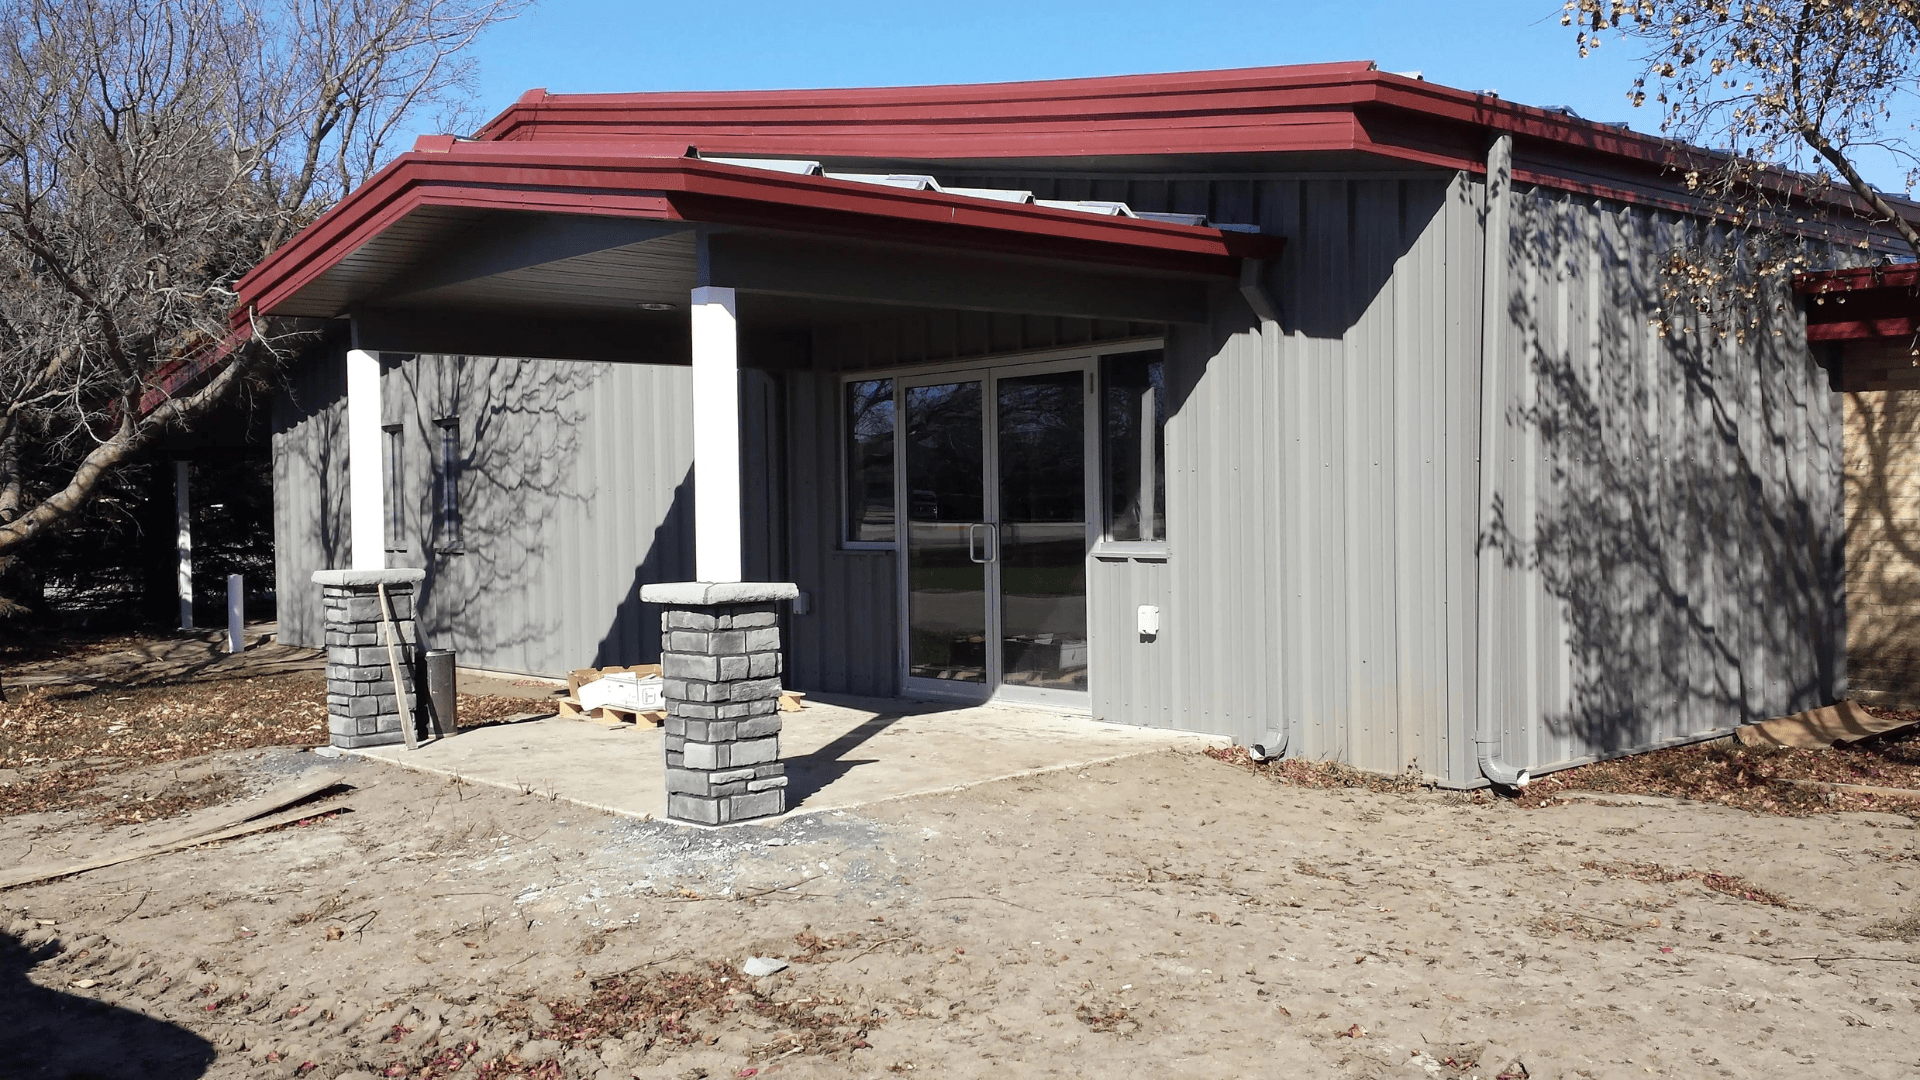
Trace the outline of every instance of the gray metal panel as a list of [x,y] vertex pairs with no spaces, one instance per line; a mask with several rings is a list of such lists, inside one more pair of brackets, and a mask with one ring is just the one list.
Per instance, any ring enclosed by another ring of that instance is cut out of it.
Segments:
[[790,486],[789,491],[789,555],[793,581],[809,596],[810,612],[790,619],[788,685],[797,689],[885,696],[897,692],[897,584],[893,551],[839,549],[840,381],[833,373],[794,372],[789,375]]
[[[1091,562],[1089,581],[1090,688],[1092,713],[1099,718],[1158,728],[1175,728],[1175,646],[1181,629],[1170,621],[1169,565],[1166,560],[1097,556]],[[1138,608],[1146,604],[1162,609],[1162,633],[1151,640],[1138,634]]]
[[[685,579],[692,574],[690,371],[681,367],[428,355],[395,364],[383,374],[383,412],[402,426],[407,551],[388,555],[391,564],[426,568],[421,597],[422,633],[431,645],[458,649],[463,665],[555,676],[580,666],[637,663],[658,659],[658,611],[637,601],[642,583]],[[331,549],[316,539],[315,508],[331,498],[344,522],[344,395],[319,414],[286,426],[275,438],[278,577],[286,641],[318,643],[317,593],[307,576],[321,565],[345,565],[344,528]],[[440,550],[440,524],[435,515],[441,419],[459,420],[458,483],[464,542],[458,554]],[[322,374],[312,366],[295,373],[295,387]]]
[[[1411,768],[1451,784],[1476,783],[1471,736],[1479,693],[1491,695],[1510,761],[1540,770],[1830,701],[1844,686],[1837,406],[1790,310],[1739,347],[1653,333],[1660,249],[1679,226],[1673,217],[1582,198],[1517,193],[1505,349],[1494,372],[1501,398],[1484,560],[1480,480],[1481,184],[1463,175],[1222,179],[1018,180],[1044,198],[1122,199],[1139,209],[1255,222],[1290,241],[1272,280],[1283,322],[1263,328],[1232,289],[1213,293],[1213,325],[1169,332],[1168,562],[1096,560],[1090,578],[1094,707],[1109,720],[1227,733],[1243,741],[1290,724],[1293,752],[1392,773]],[[492,511],[508,523],[501,596],[459,578],[462,609],[436,597],[428,612],[475,635],[474,654],[515,670],[564,670],[588,654],[644,659],[649,631],[631,601],[631,581],[686,574],[688,422],[683,371],[640,367],[525,364],[522,389],[503,368],[478,381],[502,404],[492,437],[514,448]],[[785,374],[787,502],[768,496],[750,525],[772,572],[774,521],[784,512],[789,575],[812,595],[813,614],[792,620],[790,683],[801,688],[890,694],[898,681],[894,554],[839,550],[840,373],[1153,334],[1155,326],[957,312],[814,328],[814,370]],[[306,564],[320,565],[345,529],[311,509],[343,493],[314,450],[335,406],[275,426],[283,619],[300,633]],[[1475,686],[1479,566],[1493,573],[1489,647],[1498,658],[1493,685]],[[1162,607],[1162,635],[1140,642],[1133,611],[1148,602]],[[748,387],[747,408],[778,414],[776,383]],[[771,442],[748,456],[779,468]]]
[[350,557],[345,423],[346,364],[343,346],[313,358],[289,373],[275,395],[271,444],[272,452],[278,640],[285,644],[317,648],[323,644],[324,624],[319,589],[310,582],[313,571],[345,567]]
[[1671,215],[1536,190],[1515,194],[1509,333],[1499,377],[1506,407],[1499,417],[1490,572],[1496,574],[1490,647],[1506,658],[1492,688],[1510,760],[1542,769],[1683,739],[1832,701],[1843,687],[1842,622],[1834,401],[1790,304],[1740,343],[1697,332],[1662,333],[1648,324],[1660,302],[1661,252],[1699,226]]

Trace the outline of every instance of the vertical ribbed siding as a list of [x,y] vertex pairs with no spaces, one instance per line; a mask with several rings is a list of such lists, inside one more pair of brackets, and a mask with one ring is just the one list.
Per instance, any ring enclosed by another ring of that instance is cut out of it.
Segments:
[[[1089,578],[1090,697],[1094,717],[1155,728],[1181,727],[1187,721],[1175,719],[1176,686],[1173,644],[1182,630],[1172,622],[1169,564],[1165,559],[1094,557]],[[1148,640],[1139,634],[1138,609],[1145,604],[1161,609],[1161,634]]]
[[893,551],[839,549],[840,381],[832,373],[794,372],[789,374],[789,562],[795,584],[809,596],[810,613],[793,617],[790,623],[788,685],[803,690],[887,696],[897,692],[898,649],[896,564]]
[[[1461,174],[1428,176],[1016,181],[1046,197],[1124,199],[1140,209],[1202,212],[1289,238],[1270,280],[1283,320],[1262,329],[1234,289],[1216,289],[1212,326],[1169,328],[1168,559],[1093,559],[1089,574],[1093,708],[1106,719],[1254,737],[1285,724],[1295,753],[1392,773],[1411,768],[1451,784],[1475,783],[1472,724],[1485,694],[1512,763],[1543,769],[1830,701],[1844,686],[1838,408],[1791,312],[1740,346],[1654,332],[1660,252],[1685,225],[1671,216],[1580,198],[1516,193],[1503,351],[1491,372],[1498,392],[1489,490],[1481,478],[1482,184]],[[689,423],[684,369],[531,363],[481,379],[501,407],[489,430],[512,454],[492,503],[469,511],[469,530],[502,529],[486,551],[445,559],[447,586],[428,608],[474,664],[559,671],[584,660],[644,658],[652,639],[632,584],[690,573]],[[1157,326],[949,312],[815,330],[812,369],[748,385],[747,407],[786,421],[784,464],[774,434],[748,456],[787,477],[750,515],[752,543],[772,574],[784,515],[786,563],[814,606],[792,622],[790,680],[797,688],[892,694],[899,678],[897,568],[893,552],[839,550],[840,373],[1161,334]],[[318,515],[323,499],[345,499],[321,431],[342,418],[336,401],[275,424],[283,622],[300,627],[307,572],[344,552],[344,509]],[[1490,573],[1486,647],[1497,660],[1490,685],[1477,686],[1479,575]],[[1162,635],[1142,642],[1133,622],[1142,603],[1161,607]]]
[[[1213,327],[1170,330],[1168,351],[1173,409],[1167,436],[1169,561],[1143,565],[1096,560],[1090,586],[1095,632],[1119,637],[1093,645],[1095,710],[1119,722],[1160,724],[1159,695],[1139,688],[1143,677],[1165,680],[1171,725],[1251,740],[1278,726],[1290,729],[1293,752],[1383,771],[1458,776],[1471,767],[1473,559],[1476,524],[1480,232],[1477,186],[1456,175],[1391,178],[1314,177],[1203,181],[1018,181],[1046,198],[1123,198],[1139,209],[1206,213],[1217,220],[1253,223],[1290,241],[1271,284],[1282,309],[1283,325],[1262,330],[1235,291],[1217,293]],[[1160,603],[1164,631],[1157,643],[1138,643],[1132,613],[1142,603]]]
[[346,368],[343,346],[319,355],[290,372],[275,396],[272,426],[274,521],[278,641],[314,649],[321,646],[325,629],[319,589],[310,581],[313,571],[347,567],[350,558],[345,423]]
[[1489,646],[1508,661],[1496,668],[1495,703],[1509,759],[1539,771],[1596,756],[1680,740],[1831,701],[1844,687],[1836,450],[1834,398],[1789,305],[1741,343],[1682,326],[1667,334],[1649,324],[1660,305],[1660,255],[1700,226],[1667,214],[1544,192],[1515,194],[1510,315],[1498,378],[1505,407],[1493,421],[1498,436],[1488,572],[1495,575]]
[[[427,569],[420,597],[422,633],[429,645],[458,649],[462,665],[553,676],[586,665],[647,662],[658,657],[658,613],[638,603],[638,585],[692,576],[690,371],[679,367],[428,355],[404,360],[382,376],[386,419],[402,424],[407,551],[389,553],[389,564]],[[346,562],[343,368],[337,359],[295,372],[292,397],[325,380],[341,383],[325,408],[307,415],[285,396],[275,436],[277,562],[284,641],[318,644],[318,592],[309,579],[312,570]],[[442,419],[459,420],[459,499],[464,525],[460,552],[445,551],[435,505]],[[316,514],[326,499],[334,500],[338,551],[329,553]]]
[[[692,577],[691,407],[689,370],[679,367],[424,355],[401,366],[412,375],[408,472],[423,481],[408,494],[414,543],[404,562],[428,569],[422,592],[423,632],[432,644],[455,648],[467,666],[553,675],[581,666],[648,662],[658,658],[658,613],[637,601],[640,584]],[[439,420],[459,421],[461,466],[458,478],[464,544],[459,554],[437,551],[432,482],[438,470]]]

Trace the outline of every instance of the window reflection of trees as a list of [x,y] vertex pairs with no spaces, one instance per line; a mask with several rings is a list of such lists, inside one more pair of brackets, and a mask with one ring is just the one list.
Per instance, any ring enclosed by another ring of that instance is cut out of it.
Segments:
[[909,452],[908,473],[909,515],[916,521],[975,522],[983,519],[983,486],[982,395],[979,381],[907,388],[906,395]]

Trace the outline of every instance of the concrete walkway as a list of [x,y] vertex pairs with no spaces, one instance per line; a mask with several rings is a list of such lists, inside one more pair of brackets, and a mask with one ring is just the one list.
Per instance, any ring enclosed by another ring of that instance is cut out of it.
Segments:
[[[1070,768],[1173,748],[1194,750],[1227,742],[1221,737],[1115,725],[1053,711],[995,706],[962,708],[897,700],[838,698],[826,701],[810,698],[803,712],[783,714],[782,755],[788,766],[790,814],[815,813],[892,799],[935,793],[1028,774]],[[410,751],[399,745],[352,751],[375,761],[556,798],[627,817],[665,817],[663,730],[552,718],[471,729]]]

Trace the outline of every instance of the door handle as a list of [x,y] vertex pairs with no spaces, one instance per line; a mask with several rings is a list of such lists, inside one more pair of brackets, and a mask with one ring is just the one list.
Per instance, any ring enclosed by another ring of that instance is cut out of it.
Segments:
[[[967,548],[970,561],[984,565],[997,559],[997,528],[992,523],[978,522],[967,526]],[[976,530],[989,530],[990,541],[985,558],[976,553],[975,541]]]

